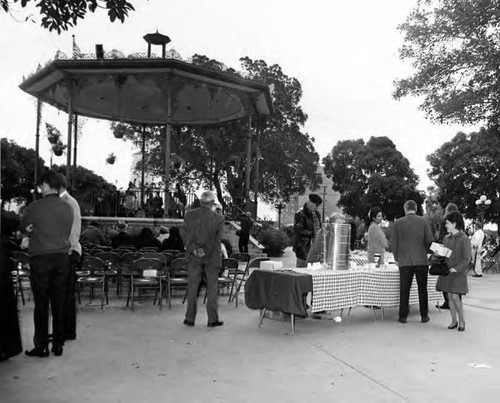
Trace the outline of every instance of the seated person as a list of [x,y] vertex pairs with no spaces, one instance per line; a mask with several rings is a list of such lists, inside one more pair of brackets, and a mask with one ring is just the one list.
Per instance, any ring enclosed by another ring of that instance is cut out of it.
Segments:
[[98,245],[106,245],[106,240],[104,235],[102,231],[99,227],[99,223],[96,221],[91,221],[88,227],[82,232],[81,237],[81,241],[91,244]]
[[116,248],[122,245],[134,245],[134,239],[129,233],[128,235],[127,229],[128,227],[126,223],[122,221],[119,221],[117,227],[118,232],[111,240],[111,244],[113,248]]
[[185,249],[183,241],[180,235],[180,231],[178,227],[172,227],[170,230],[170,234],[168,239],[164,240],[161,246],[161,250],[177,250],[183,252],[185,251]]
[[154,236],[153,232],[152,231],[149,227],[144,227],[136,239],[135,244],[138,250],[139,249],[145,247],[155,247],[160,248],[161,244]]
[[159,234],[156,239],[161,243],[165,240],[169,238],[169,231],[168,227],[164,226],[160,226],[159,230]]

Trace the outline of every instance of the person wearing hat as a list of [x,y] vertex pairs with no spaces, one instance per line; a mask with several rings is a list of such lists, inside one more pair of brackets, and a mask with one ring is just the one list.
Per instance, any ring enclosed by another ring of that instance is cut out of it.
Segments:
[[164,226],[160,226],[159,231],[159,235],[157,236],[157,240],[161,243],[163,243],[163,241],[169,238],[169,231],[168,227]]
[[123,221],[119,221],[117,225],[117,228],[118,232],[111,240],[111,244],[113,248],[116,248],[122,245],[133,245],[134,243],[134,239],[127,231],[128,225]]
[[301,210],[296,213],[294,219],[294,238],[293,251],[295,252],[297,260],[296,267],[307,267],[307,256],[316,234],[321,228],[321,218],[320,214],[317,210],[317,207],[323,202],[320,196],[316,194],[310,194],[308,199]]

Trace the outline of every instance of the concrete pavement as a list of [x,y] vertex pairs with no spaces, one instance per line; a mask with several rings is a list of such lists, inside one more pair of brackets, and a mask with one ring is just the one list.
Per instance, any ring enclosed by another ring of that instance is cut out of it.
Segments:
[[[182,325],[185,307],[179,298],[175,299],[172,310],[165,308],[160,312],[150,298],[137,304],[134,313],[125,308],[125,300],[114,298],[102,313],[98,306],[80,306],[78,320],[78,340],[67,343],[62,358],[35,359],[20,355],[0,364],[0,399],[1,403],[22,402],[191,402],[299,402],[496,402],[500,400],[500,348],[497,338],[500,333],[500,275],[486,275],[481,279],[469,278],[470,294],[464,299],[466,314],[466,331],[462,333],[445,329],[450,322],[449,312],[431,308],[429,324],[421,324],[417,306],[412,308],[407,325],[397,323],[397,309],[385,309],[385,319],[374,322],[370,309],[356,308],[339,324],[331,320],[297,319],[295,336],[290,336],[290,323],[267,318],[258,329],[258,312],[249,310],[242,304],[237,308],[222,297],[220,301],[220,315],[225,324],[222,328],[206,328],[206,311],[200,300],[196,326],[192,328]],[[29,349],[32,345],[32,304],[28,303],[20,312],[24,346]],[[286,267],[293,263],[293,253],[288,249],[282,259]]]

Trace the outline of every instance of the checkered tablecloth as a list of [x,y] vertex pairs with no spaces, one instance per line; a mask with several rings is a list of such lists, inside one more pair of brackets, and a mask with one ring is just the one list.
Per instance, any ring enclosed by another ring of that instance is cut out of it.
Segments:
[[[386,307],[399,307],[399,272],[397,268],[366,270],[348,270],[344,271],[293,269],[298,272],[311,274],[313,281],[311,312],[315,312],[367,305]],[[429,303],[442,300],[442,293],[436,291],[436,284],[438,276],[428,276],[428,297]],[[409,304],[418,304],[418,291],[415,277],[411,287]]]

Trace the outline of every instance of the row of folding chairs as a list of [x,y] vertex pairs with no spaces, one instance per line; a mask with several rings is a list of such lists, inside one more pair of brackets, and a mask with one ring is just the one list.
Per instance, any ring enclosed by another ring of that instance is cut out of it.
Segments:
[[[109,296],[110,282],[116,282],[117,295],[121,294],[123,283],[128,283],[127,306],[134,307],[135,292],[146,288],[154,291],[154,304],[158,301],[161,309],[163,298],[171,310],[171,302],[174,291],[181,289],[185,290],[183,302],[186,300],[188,282],[187,277],[187,261],[184,255],[177,251],[169,252],[137,251],[120,254],[115,249],[106,251],[97,251],[95,255],[85,254],[82,263],[82,269],[77,271],[76,289],[79,303],[81,303],[81,292],[83,288],[89,287],[90,303],[94,297],[95,291],[100,289],[101,307],[109,303]],[[218,281],[220,294],[225,289],[228,294],[228,303],[234,302],[238,307],[238,295],[248,276],[251,268],[259,266],[260,262],[269,258],[257,258],[250,262],[250,255],[242,253],[234,253],[227,259],[223,259]],[[24,292],[30,288],[29,269],[29,255],[24,252],[15,252],[13,257],[16,269],[13,273],[16,292],[20,296],[25,304]]]

